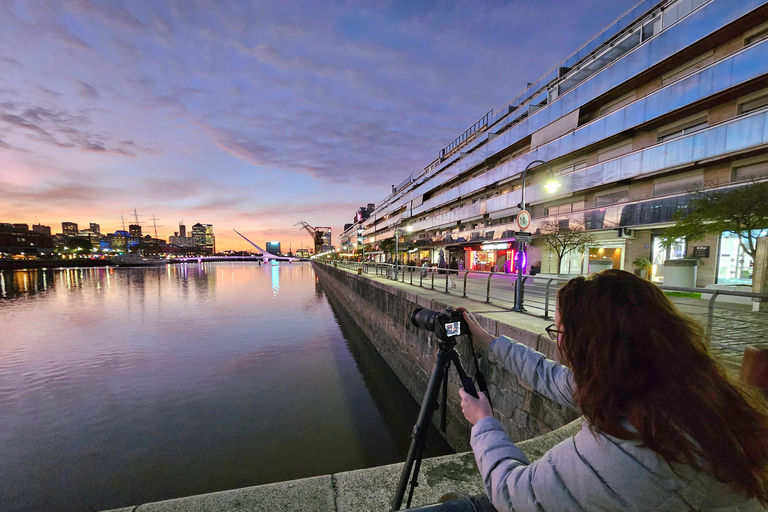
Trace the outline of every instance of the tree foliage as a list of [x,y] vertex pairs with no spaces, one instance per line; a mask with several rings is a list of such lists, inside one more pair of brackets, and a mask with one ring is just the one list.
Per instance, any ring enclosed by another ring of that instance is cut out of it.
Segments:
[[766,236],[768,227],[768,182],[753,182],[748,185],[726,190],[701,189],[697,192],[689,207],[689,212],[679,212],[676,216],[677,223],[665,230],[661,237],[662,245],[669,246],[679,237],[689,241],[698,241],[709,235],[719,235],[723,233],[731,233],[739,236],[740,243],[745,252],[755,259],[756,255],[757,237]]
[[390,238],[392,239],[388,239],[382,240],[379,244],[380,250],[384,252],[391,253],[393,253],[395,249],[395,242],[394,238]]
[[581,251],[585,250],[591,244],[595,242],[595,236],[584,231],[583,227],[576,225],[571,225],[568,220],[545,220],[532,238],[531,245],[541,247],[549,247],[553,253],[557,254],[557,274],[561,274],[561,263],[564,256],[570,252],[577,250]]

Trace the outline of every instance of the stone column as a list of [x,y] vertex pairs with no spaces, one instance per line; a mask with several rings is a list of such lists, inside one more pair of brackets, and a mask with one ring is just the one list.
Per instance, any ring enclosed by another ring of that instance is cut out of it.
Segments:
[[[761,237],[757,239],[757,250],[753,270],[753,282],[752,291],[756,293],[768,293],[768,237]],[[768,311],[768,300],[755,299],[753,301],[753,312],[763,312]]]

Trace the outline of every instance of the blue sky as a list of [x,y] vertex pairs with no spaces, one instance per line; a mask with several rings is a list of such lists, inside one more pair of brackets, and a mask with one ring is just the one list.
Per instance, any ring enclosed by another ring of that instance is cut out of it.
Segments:
[[360,205],[379,202],[394,184],[433,161],[439,151],[491,108],[498,109],[636,3],[632,1],[439,1],[352,2],[177,0],[170,1],[0,0],[0,222],[44,223],[59,231],[61,221],[99,222],[104,232],[119,228],[119,217],[137,209],[145,222],[154,214],[160,221],[159,235],[168,237],[182,218],[189,227],[196,222],[214,223],[219,249],[248,247],[231,230],[236,229],[260,242],[279,239],[285,247],[311,244],[311,238],[292,225],[299,221],[333,228],[335,238]]

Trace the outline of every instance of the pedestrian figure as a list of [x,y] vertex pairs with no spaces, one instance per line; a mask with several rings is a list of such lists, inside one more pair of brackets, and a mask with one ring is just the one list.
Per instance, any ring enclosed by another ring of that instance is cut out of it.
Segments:
[[455,278],[458,273],[458,264],[456,258],[452,257],[450,262],[448,275],[451,286],[454,290],[456,287]]

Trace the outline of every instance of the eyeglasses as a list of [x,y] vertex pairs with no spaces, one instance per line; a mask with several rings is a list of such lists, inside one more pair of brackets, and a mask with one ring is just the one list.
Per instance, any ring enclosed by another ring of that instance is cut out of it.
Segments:
[[548,334],[551,340],[558,341],[559,338],[562,333],[562,331],[557,330],[556,324],[551,324],[545,328],[545,330]]

